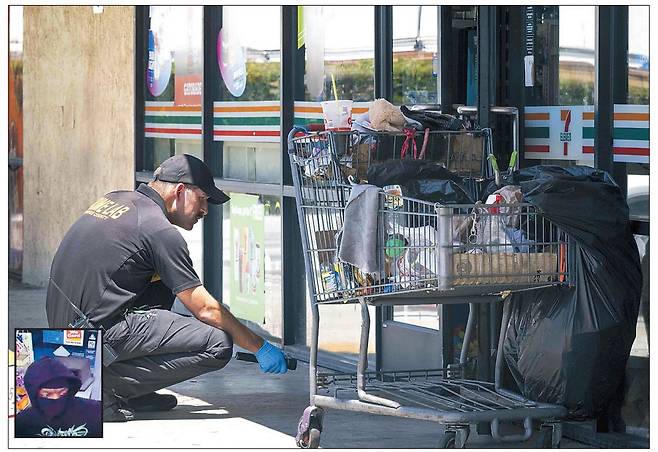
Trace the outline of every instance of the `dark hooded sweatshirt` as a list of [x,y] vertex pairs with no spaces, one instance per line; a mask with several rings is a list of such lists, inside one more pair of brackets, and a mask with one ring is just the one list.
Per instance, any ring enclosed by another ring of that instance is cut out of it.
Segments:
[[[36,437],[102,437],[102,405],[100,401],[84,399],[75,396],[81,386],[81,380],[75,373],[55,358],[51,357],[43,357],[29,366],[24,377],[25,388],[31,403],[30,407],[17,414],[15,421],[15,437],[19,438]],[[38,396],[39,388],[69,387],[69,391],[66,395],[56,400],[43,398]]]

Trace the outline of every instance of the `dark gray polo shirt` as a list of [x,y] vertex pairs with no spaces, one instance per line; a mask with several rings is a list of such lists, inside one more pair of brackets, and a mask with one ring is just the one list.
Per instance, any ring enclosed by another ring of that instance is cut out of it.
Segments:
[[[91,205],[81,217],[71,227],[63,239],[53,259],[50,276],[72,302],[96,324],[105,324],[123,312],[155,282],[162,283],[174,294],[202,284],[194,270],[186,243],[177,228],[168,221],[163,200],[158,193],[143,183],[134,191],[117,191],[109,193]],[[46,305],[49,327],[64,328],[77,317],[64,296],[53,285],[49,283]]]

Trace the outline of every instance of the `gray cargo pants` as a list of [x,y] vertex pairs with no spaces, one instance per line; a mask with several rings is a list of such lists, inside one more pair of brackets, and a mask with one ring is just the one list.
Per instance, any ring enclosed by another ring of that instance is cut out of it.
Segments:
[[104,368],[102,380],[105,406],[113,404],[113,398],[104,396],[113,393],[121,398],[129,399],[161,389],[205,373],[221,369],[228,363],[232,355],[233,343],[231,337],[222,330],[212,327],[192,317],[183,316],[167,310],[152,309],[142,313],[127,313],[123,319],[108,329],[105,335],[105,341],[114,348],[118,356],[117,360],[109,366]]

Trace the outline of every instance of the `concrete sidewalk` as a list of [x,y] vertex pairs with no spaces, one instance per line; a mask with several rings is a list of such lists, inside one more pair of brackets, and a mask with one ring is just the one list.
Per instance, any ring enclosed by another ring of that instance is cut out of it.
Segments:
[[[13,439],[13,419],[10,420],[10,447],[91,448],[95,447],[144,448],[296,448],[294,438],[299,417],[308,404],[308,366],[301,362],[297,370],[284,375],[267,375],[260,372],[257,365],[233,360],[223,370],[198,377],[163,390],[178,395],[179,405],[170,412],[142,414],[134,421],[122,424],[104,424],[104,439]],[[327,411],[321,441],[322,448],[438,448],[443,427],[429,422],[340,411]],[[45,290],[9,282],[9,310],[10,344],[14,342],[13,327],[45,327]],[[524,443],[499,444],[493,441],[489,435],[477,435],[473,428],[467,444],[468,448],[534,448],[535,437]],[[563,438],[562,448],[581,448],[586,446]]]

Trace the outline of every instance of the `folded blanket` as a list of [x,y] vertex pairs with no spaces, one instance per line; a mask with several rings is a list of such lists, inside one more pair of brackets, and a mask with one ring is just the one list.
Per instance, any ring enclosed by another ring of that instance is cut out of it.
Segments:
[[351,194],[345,209],[343,228],[337,235],[338,253],[339,260],[353,265],[360,269],[362,273],[374,273],[380,271],[377,253],[377,243],[379,235],[378,225],[379,193],[379,187],[365,184],[359,184],[352,187]]

